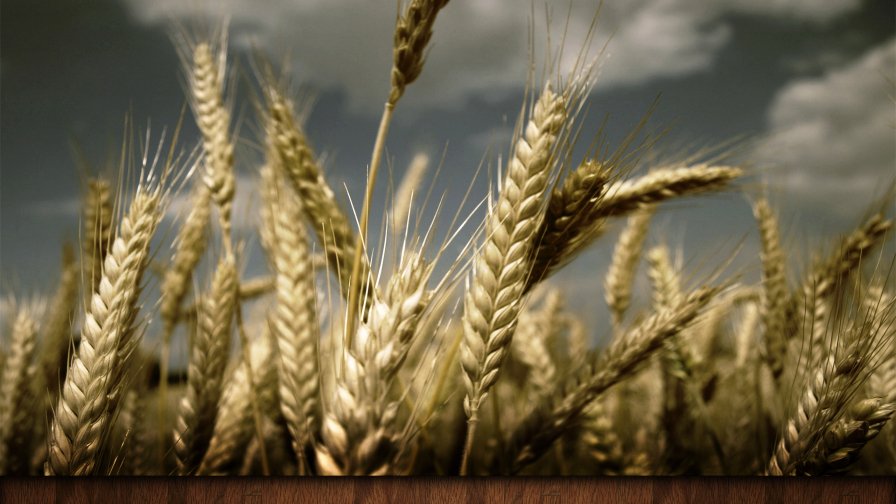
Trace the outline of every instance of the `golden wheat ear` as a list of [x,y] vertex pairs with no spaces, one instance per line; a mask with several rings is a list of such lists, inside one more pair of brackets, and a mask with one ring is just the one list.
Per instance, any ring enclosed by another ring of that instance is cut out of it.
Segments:
[[150,184],[139,187],[128,212],[122,219],[116,236],[104,261],[102,279],[88,306],[82,329],[80,346],[70,365],[55,412],[50,431],[47,473],[58,475],[93,475],[109,429],[109,419],[115,415],[125,363],[123,356],[129,355],[139,342],[135,326],[143,274],[148,265],[150,242],[161,219],[163,193],[160,186]]
[[556,141],[566,123],[567,109],[564,97],[555,93],[547,84],[536,102],[522,136],[518,139],[497,200],[487,216],[485,231],[486,241],[474,259],[473,274],[464,302],[464,340],[460,351],[466,389],[464,408],[469,424],[466,446],[460,473],[466,473],[469,453],[479,416],[479,409],[498,377],[504,357],[509,348],[531,271],[530,255],[538,238],[537,233],[544,215],[542,199],[546,190]]

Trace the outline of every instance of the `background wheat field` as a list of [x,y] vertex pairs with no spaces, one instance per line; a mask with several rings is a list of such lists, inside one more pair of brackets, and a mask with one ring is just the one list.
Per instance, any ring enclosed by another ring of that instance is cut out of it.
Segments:
[[853,0],[797,3],[677,0],[542,2],[416,0],[389,2],[95,0],[68,4],[4,1],[2,20],[0,314],[0,475],[896,475],[896,255],[893,220],[896,215],[896,35],[893,5]]

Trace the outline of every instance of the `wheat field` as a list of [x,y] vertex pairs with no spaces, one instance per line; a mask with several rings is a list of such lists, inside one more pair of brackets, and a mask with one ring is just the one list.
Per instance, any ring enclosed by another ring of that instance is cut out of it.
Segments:
[[[201,135],[198,145],[179,145],[180,123],[158,136],[126,126],[117,174],[91,174],[84,185],[78,243],[64,245],[56,292],[31,297],[3,292],[9,312],[0,358],[0,475],[821,475],[896,475],[896,258],[892,257],[894,189],[873,200],[852,231],[802,257],[782,231],[777,205],[749,168],[700,151],[659,163],[637,130],[618,145],[598,145],[582,158],[573,154],[576,144],[601,133],[581,130],[590,92],[599,82],[597,68],[586,52],[565,72],[549,60],[530,80],[509,151],[495,170],[490,193],[468,195],[471,206],[453,213],[438,204],[438,187],[425,187],[429,157],[418,155],[382,201],[374,199],[388,155],[389,127],[403,97],[429,64],[426,52],[448,0],[410,0],[401,5],[394,32],[390,87],[366,172],[366,191],[348,196],[329,182],[325,165],[305,134],[305,103],[282,71],[259,56],[253,67],[252,104],[236,104],[226,29],[180,32],[176,39],[189,104],[182,121],[193,121]],[[761,248],[753,266],[762,278],[748,283],[725,257],[713,256],[703,269],[677,258],[673,244],[645,239],[670,202],[689,197],[696,206],[704,196],[750,199]],[[604,336],[568,306],[563,283],[551,277],[596,243],[615,238],[609,269],[591,272],[609,313]],[[263,164],[238,168],[257,180],[257,210],[249,216],[235,214],[237,146],[249,143],[263,153]],[[250,240],[260,242],[269,271],[250,278],[243,271]],[[170,228],[163,220],[175,197],[189,201]],[[237,107],[249,110],[251,127],[238,128]],[[251,235],[235,231],[235,218],[253,222]],[[186,348],[184,367],[173,363],[173,348]]]

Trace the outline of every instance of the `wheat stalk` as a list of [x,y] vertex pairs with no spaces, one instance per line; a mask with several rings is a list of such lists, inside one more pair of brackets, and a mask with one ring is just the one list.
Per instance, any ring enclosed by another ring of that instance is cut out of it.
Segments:
[[532,262],[532,271],[529,278],[529,288],[548,276],[557,268],[574,256],[576,252],[587,246],[585,232],[594,222],[593,212],[604,193],[608,175],[604,166],[597,161],[587,160],[567,176],[562,186],[552,190],[544,218],[541,221],[538,233],[539,240]]
[[[335,195],[327,183],[304,134],[295,119],[290,102],[274,86],[268,91],[269,111],[266,123],[266,133],[279,169],[284,171],[298,194],[304,211],[327,255],[331,268],[335,269],[342,288],[343,295],[347,296],[351,282],[351,271],[349,266],[358,244],[358,238],[349,223],[348,218],[336,200]],[[369,268],[364,260],[359,276],[369,279]]]
[[761,198],[754,203],[754,212],[759,228],[761,246],[762,276],[762,285],[761,312],[765,343],[764,356],[775,378],[779,378],[783,370],[783,362],[786,352],[787,328],[788,320],[792,315],[788,304],[789,292],[786,275],[786,265],[779,235],[777,217],[765,198]]
[[334,398],[326,410],[321,431],[321,441],[316,448],[319,473],[326,475],[382,475],[395,471],[394,462],[399,436],[395,426],[400,402],[389,398],[390,389],[399,368],[406,357],[419,320],[431,296],[424,287],[432,269],[419,254],[412,252],[406,256],[397,273],[390,278],[382,300],[372,300],[367,319],[361,323],[350,347],[343,352],[342,366],[337,370]]
[[584,409],[609,388],[627,377],[669,338],[674,337],[687,327],[720,289],[704,287],[698,289],[682,299],[677,305],[654,314],[626,335],[616,338],[585,373],[564,389],[559,389],[560,399],[547,397],[548,403],[535,408],[520,424],[511,435],[509,444],[510,450],[504,460],[510,467],[511,472],[515,473],[536,460],[568,429],[578,421]]
[[274,169],[262,169],[262,194],[264,198],[264,240],[276,274],[275,288],[276,306],[270,317],[271,329],[277,342],[278,354],[280,408],[291,436],[292,445],[301,466],[305,466],[304,459],[305,448],[318,422],[318,378],[317,353],[319,333],[315,291],[314,271],[305,228],[301,218],[302,210],[293,192],[287,188],[281,188],[277,182],[282,179]]
[[230,113],[224,102],[224,82],[226,58],[226,39],[222,39],[221,47],[215,51],[208,42],[199,42],[193,49],[193,61],[189,80],[195,117],[203,138],[204,161],[205,169],[203,178],[218,209],[225,249],[229,250],[232,208],[235,189],[234,158],[234,149],[229,137]]
[[257,376],[255,386],[250,383],[246,367],[242,364],[236,367],[221,398],[217,418],[209,444],[197,474],[202,475],[216,475],[226,473],[239,459],[253,438],[254,432],[254,421],[251,400],[252,394],[256,395],[261,411],[269,412],[276,407],[277,389],[277,366],[267,365],[275,353],[268,334],[253,341],[248,348],[253,369],[262,370]]
[[79,276],[79,266],[75,258],[75,253],[71,246],[67,245],[63,249],[62,267],[57,289],[53,297],[42,329],[43,337],[42,347],[40,351],[40,367],[51,398],[56,397],[68,366],[68,356],[71,343],[73,319],[78,300]]
[[604,282],[605,298],[611,313],[614,327],[621,327],[622,321],[630,303],[632,288],[638,264],[648,230],[650,221],[655,210],[651,205],[635,213],[628,218],[626,225],[619,237],[612,256],[611,263]]
[[460,473],[465,473],[481,404],[496,381],[505,355],[509,348],[531,270],[530,258],[543,216],[541,199],[545,191],[556,141],[566,121],[566,100],[546,85],[535,105],[522,136],[518,139],[498,197],[486,220],[486,242],[474,259],[473,276],[464,299],[464,340],[460,351],[466,389],[464,408],[469,424],[464,458]]
[[[359,223],[360,241],[366,246],[369,214],[379,167],[395,106],[409,84],[416,80],[422,71],[424,60],[424,52],[430,39],[437,14],[447,4],[449,0],[410,0],[404,15],[397,19],[393,42],[393,63],[391,73],[391,89],[382,114],[371,156],[365,192]],[[346,335],[349,342],[354,333],[356,315],[363,319],[366,307],[361,304],[364,298],[368,296],[364,264],[366,257],[362,248],[356,248],[354,252],[347,296],[348,310],[346,321]]]
[[139,342],[134,326],[142,276],[148,264],[150,242],[161,217],[160,205],[161,196],[160,187],[140,186],[131,204],[130,209],[119,225],[118,233],[104,261],[103,274],[97,290],[93,295],[82,326],[81,343],[67,373],[51,426],[46,473],[53,475],[87,475],[95,472],[98,457],[108,433],[110,418],[114,417],[126,359]]
[[111,184],[108,180],[101,178],[93,178],[88,181],[83,207],[82,223],[83,227],[82,254],[81,258],[84,278],[87,283],[85,287],[90,293],[95,292],[102,275],[103,262],[111,244],[113,229],[114,204]]
[[17,309],[9,342],[9,353],[2,371],[0,385],[0,475],[17,474],[27,467],[27,455],[30,451],[31,431],[35,424],[33,416],[36,412],[33,407],[37,397],[33,381],[37,375],[37,370],[34,360],[37,336],[37,324],[29,307],[22,306]]
[[208,294],[204,297],[198,320],[197,328],[190,349],[186,392],[180,403],[174,439],[174,445],[180,474],[192,474],[199,466],[207,450],[217,417],[218,405],[223,389],[222,383],[230,349],[232,325],[236,303],[236,292],[237,272],[233,256],[225,255],[219,260]]

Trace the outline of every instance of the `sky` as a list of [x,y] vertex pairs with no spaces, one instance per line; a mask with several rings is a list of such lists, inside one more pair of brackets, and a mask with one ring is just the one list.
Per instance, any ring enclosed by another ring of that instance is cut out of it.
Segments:
[[[780,212],[784,231],[799,253],[851,228],[896,172],[896,27],[896,8],[892,2],[852,0],[605,0],[600,11],[591,56],[597,56],[599,75],[581,129],[589,139],[605,121],[609,145],[622,139],[658,98],[648,129],[667,132],[657,150],[660,156],[733,144],[733,160],[750,168],[743,190],[667,205],[651,235],[651,243],[666,242],[679,253],[686,268],[723,264],[736,249],[755,278],[757,238],[748,200],[765,188]],[[183,73],[172,36],[183,30],[201,30],[228,20],[237,118],[241,119],[238,153],[238,234],[251,242],[253,186],[258,164],[257,129],[251,102],[252,53],[289,67],[294,88],[315,99],[305,128],[313,144],[326,158],[327,177],[343,202],[360,202],[366,167],[388,86],[395,0],[110,0],[49,1],[3,0],[0,33],[0,277],[2,292],[49,293],[56,280],[62,241],[77,240],[82,171],[102,172],[119,148],[126,113],[141,129],[149,124],[155,137],[176,122],[184,100]],[[442,164],[438,176],[426,180],[444,194],[446,208],[456,209],[470,184],[476,200],[484,198],[507,149],[525,96],[531,31],[536,54],[544,54],[548,32],[555,50],[566,33],[561,67],[567,67],[585,40],[597,8],[597,1],[452,0],[439,16],[424,71],[399,104],[387,144],[389,164],[397,180],[415,154],[423,152]],[[612,235],[572,265],[556,279],[579,304],[599,296],[612,242]],[[265,261],[255,246],[246,257],[247,277],[263,272]],[[373,222],[381,215],[389,184],[380,183]],[[188,125],[181,141],[189,147],[197,139],[195,127]],[[169,214],[176,217],[186,202],[176,197]],[[173,235],[173,218],[163,228]]]

